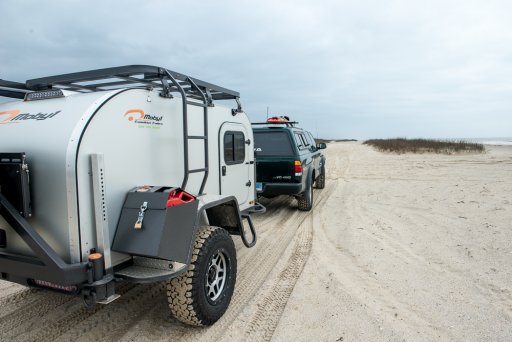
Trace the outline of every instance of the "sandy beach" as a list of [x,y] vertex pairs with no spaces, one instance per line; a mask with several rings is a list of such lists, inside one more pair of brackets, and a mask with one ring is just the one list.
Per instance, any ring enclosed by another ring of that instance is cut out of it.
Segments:
[[263,201],[268,213],[255,217],[259,241],[253,249],[246,249],[237,237],[238,274],[235,292],[229,309],[220,321],[210,328],[196,328],[183,325],[169,315],[164,284],[141,285],[121,284],[118,289],[122,297],[108,306],[97,306],[92,312],[85,309],[80,298],[74,298],[0,281],[0,341],[321,341],[512,341],[512,146],[488,146],[485,154],[438,155],[434,154],[389,154],[378,152],[358,142],[330,143],[327,149],[327,184],[325,189],[314,191],[315,208],[310,212],[299,212],[293,199],[282,197]]

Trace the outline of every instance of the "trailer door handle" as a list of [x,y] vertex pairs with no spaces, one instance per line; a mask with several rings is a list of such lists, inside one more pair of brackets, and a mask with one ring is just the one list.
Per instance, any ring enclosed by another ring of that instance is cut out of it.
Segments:
[[226,176],[226,166],[222,166],[222,176]]

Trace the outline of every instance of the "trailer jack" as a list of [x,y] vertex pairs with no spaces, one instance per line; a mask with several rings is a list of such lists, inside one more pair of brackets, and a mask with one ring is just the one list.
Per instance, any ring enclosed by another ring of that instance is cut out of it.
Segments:
[[113,275],[109,274],[102,279],[91,284],[86,284],[82,290],[83,301],[87,309],[93,309],[97,303],[107,305],[105,304],[109,304],[120,297],[120,295],[115,293],[115,289],[114,282],[115,280]]

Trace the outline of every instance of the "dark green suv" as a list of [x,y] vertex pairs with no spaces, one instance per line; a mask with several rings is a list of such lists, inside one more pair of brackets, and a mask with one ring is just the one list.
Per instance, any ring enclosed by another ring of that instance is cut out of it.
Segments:
[[309,211],[313,205],[313,186],[319,189],[325,188],[325,157],[320,150],[327,148],[324,142],[317,145],[311,133],[303,129],[296,127],[297,122],[274,120],[274,122],[258,123],[253,123],[253,128],[255,143],[256,175],[256,190],[259,196],[270,198],[280,195],[291,195],[298,199],[298,210]]

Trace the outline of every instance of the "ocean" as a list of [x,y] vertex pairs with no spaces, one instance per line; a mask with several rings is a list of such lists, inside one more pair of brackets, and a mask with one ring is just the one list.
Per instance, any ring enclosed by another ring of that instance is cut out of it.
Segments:
[[479,143],[487,145],[512,145],[512,137],[494,137],[490,138],[475,138],[455,139],[458,140],[463,140],[469,142]]

